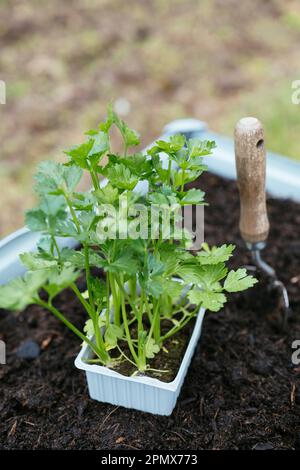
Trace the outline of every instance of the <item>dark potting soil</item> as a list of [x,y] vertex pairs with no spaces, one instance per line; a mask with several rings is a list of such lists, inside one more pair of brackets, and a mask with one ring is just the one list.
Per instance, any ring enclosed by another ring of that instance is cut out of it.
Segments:
[[[175,335],[164,341],[164,347],[155,355],[153,359],[148,359],[147,363],[149,364],[150,368],[149,370],[145,371],[144,375],[158,379],[164,382],[171,382],[175,379],[178,372],[187,347],[191,337],[195,323],[195,317],[193,317],[187,325]],[[130,376],[136,372],[136,367],[128,361],[123,361],[114,367],[115,370],[123,375]],[[161,335],[167,334],[173,325],[169,320],[164,320],[161,324]],[[130,357],[130,351],[127,342],[121,342],[120,346],[124,354],[128,357]],[[137,329],[136,326],[130,330],[133,338],[137,338]],[[120,356],[120,353],[115,349],[110,356],[115,357]],[[148,328],[146,315],[145,313],[143,316],[143,323]],[[181,318],[181,313],[178,318]],[[175,319],[177,319],[175,314]]]
[[[176,408],[170,417],[155,416],[89,400],[84,374],[73,366],[73,360],[79,349],[77,338],[48,313],[35,306],[17,316],[1,311],[0,316],[0,338],[7,343],[7,365],[0,365],[0,449],[246,449],[300,449],[300,366],[292,363],[292,342],[300,338],[300,205],[292,202],[268,199],[271,228],[269,242],[264,254],[266,260],[275,267],[288,289],[294,315],[285,333],[277,328],[277,304],[274,292],[269,292],[264,281],[246,293],[232,295],[229,302],[221,312],[207,314],[204,321],[202,336],[187,375]],[[205,214],[206,241],[211,244],[235,243],[237,248],[233,266],[251,262],[238,233],[238,195],[235,183],[208,174],[201,178],[201,188],[206,190],[210,205]],[[78,326],[83,327],[84,320],[80,306],[68,292],[60,296],[60,307]],[[28,339],[36,341],[41,349],[40,357],[30,360],[17,357],[16,352],[21,343]]]

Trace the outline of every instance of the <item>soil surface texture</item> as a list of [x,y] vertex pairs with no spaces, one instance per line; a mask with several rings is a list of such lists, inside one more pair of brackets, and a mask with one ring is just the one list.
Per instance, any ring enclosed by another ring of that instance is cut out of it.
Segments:
[[[290,201],[282,201],[269,198],[268,202],[271,230],[268,245],[263,256],[277,271],[280,278],[287,286],[293,313],[286,332],[277,327],[279,314],[276,292],[269,289],[266,281],[260,276],[261,282],[251,290],[245,293],[232,295],[224,310],[218,313],[208,313],[204,320],[202,336],[185,380],[176,408],[170,417],[156,416],[96,402],[89,398],[84,373],[75,369],[74,360],[80,346],[76,337],[48,313],[35,306],[18,315],[0,311],[0,338],[7,344],[7,365],[0,365],[0,449],[179,449],[300,449],[300,366],[292,363],[292,342],[300,338],[300,242],[298,229],[300,222],[300,205]],[[200,185],[207,193],[207,200],[210,204],[205,213],[206,241],[210,244],[236,243],[237,247],[233,266],[249,264],[251,260],[238,233],[239,204],[236,184],[207,173],[201,178]],[[83,311],[70,293],[66,292],[59,297],[62,311],[80,327],[84,325]],[[20,347],[27,340],[35,341],[39,347],[30,349],[37,351],[38,357],[25,359],[19,357]]]

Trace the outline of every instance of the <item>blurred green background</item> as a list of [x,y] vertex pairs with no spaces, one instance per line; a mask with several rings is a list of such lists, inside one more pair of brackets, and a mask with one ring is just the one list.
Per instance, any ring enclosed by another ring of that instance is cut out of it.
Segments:
[[127,105],[125,120],[142,134],[144,146],[158,135],[165,124],[174,118],[193,117],[206,121],[212,130],[231,135],[236,120],[245,115],[253,114],[263,120],[267,133],[267,144],[270,149],[300,159],[300,146],[298,139],[300,132],[300,107],[291,103],[291,82],[300,78],[300,2],[284,0],[140,0],[78,0],[58,1],[30,0],[26,1],[0,0],[0,79],[7,83],[7,104],[0,106],[0,128],[1,150],[0,181],[1,192],[0,237],[23,225],[23,211],[33,204],[32,177],[37,162],[46,158],[61,158],[62,150],[81,142],[83,131],[96,125],[104,116],[107,103],[111,99]]

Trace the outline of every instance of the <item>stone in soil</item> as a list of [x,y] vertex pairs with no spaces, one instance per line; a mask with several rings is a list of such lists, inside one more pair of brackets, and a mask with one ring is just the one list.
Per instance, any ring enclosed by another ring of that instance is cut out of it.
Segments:
[[16,352],[17,357],[24,359],[32,360],[37,358],[40,354],[40,348],[38,344],[33,340],[32,339],[28,339],[28,340],[23,341],[19,346]]

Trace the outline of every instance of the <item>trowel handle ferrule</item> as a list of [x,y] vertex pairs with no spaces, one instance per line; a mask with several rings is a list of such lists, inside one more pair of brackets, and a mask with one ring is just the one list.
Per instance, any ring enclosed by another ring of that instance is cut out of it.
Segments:
[[266,176],[266,159],[263,127],[258,119],[251,117],[247,117],[238,121],[235,130],[235,152],[237,175],[237,179],[240,195],[240,232],[242,237],[246,243],[251,245],[260,243],[266,241],[269,233],[269,224],[266,206],[265,180]]
[[264,241],[253,243],[245,241],[247,242],[245,242],[248,249],[249,250],[252,252],[255,251],[259,251],[263,250],[266,246],[267,244],[266,240]]

